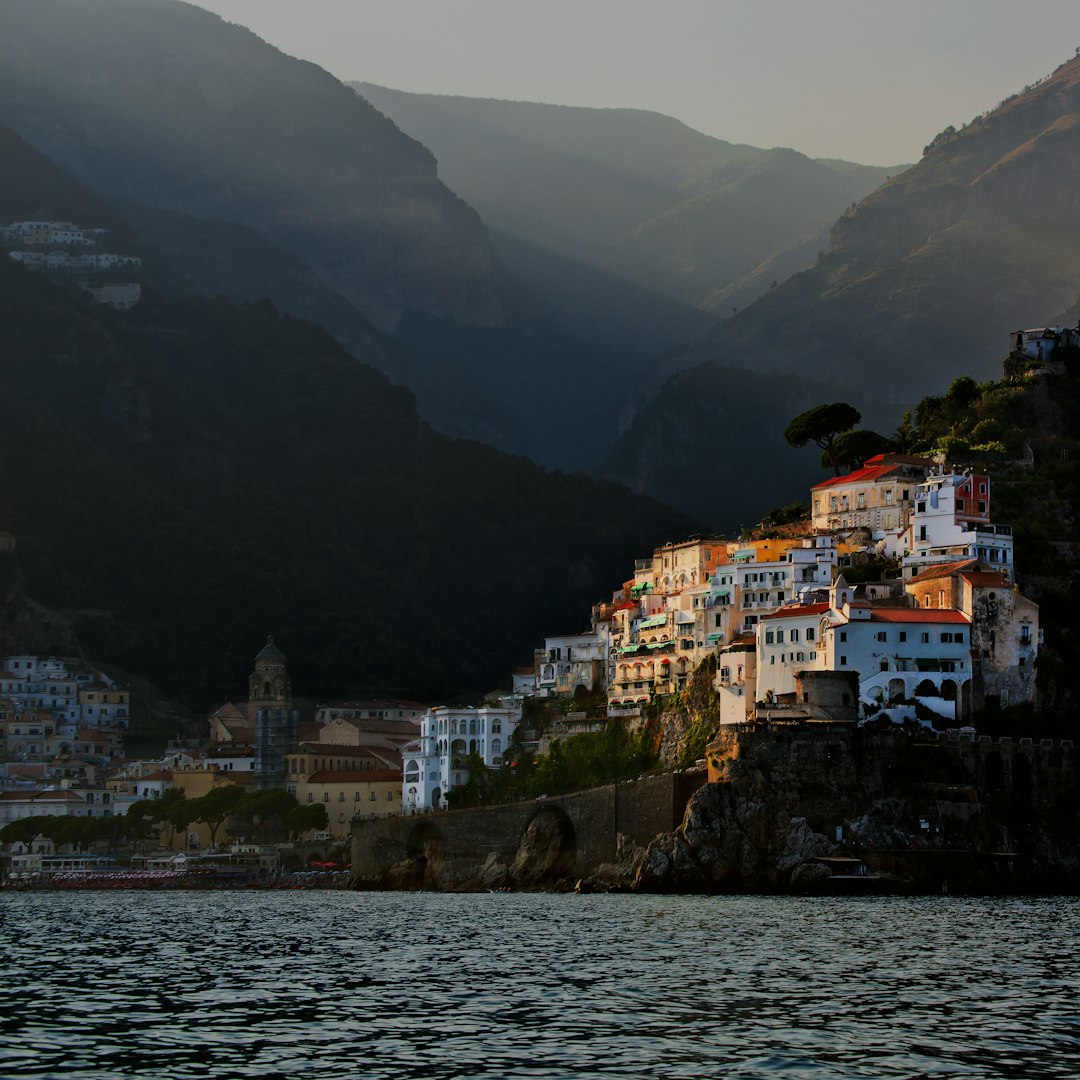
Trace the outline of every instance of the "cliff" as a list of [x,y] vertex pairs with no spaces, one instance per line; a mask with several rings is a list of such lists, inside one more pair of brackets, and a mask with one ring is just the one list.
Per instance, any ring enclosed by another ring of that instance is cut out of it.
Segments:
[[[803,891],[843,887],[900,891],[976,891],[1075,890],[1080,879],[1080,795],[1074,778],[1078,755],[1071,741],[971,738],[916,731],[866,731],[839,724],[800,728],[764,725],[753,731],[724,730],[709,749],[711,781],[692,796],[680,827],[653,840],[623,884],[637,891],[686,892]],[[845,862],[869,870],[853,880],[830,872]]]

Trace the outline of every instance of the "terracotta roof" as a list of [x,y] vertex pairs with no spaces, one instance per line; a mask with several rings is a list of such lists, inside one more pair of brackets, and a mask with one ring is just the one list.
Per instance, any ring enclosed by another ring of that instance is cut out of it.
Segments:
[[962,571],[961,576],[973,585],[980,586],[994,586],[1006,589],[1012,589],[1012,583],[997,571],[981,571]]
[[374,748],[367,746],[360,746],[349,744],[318,743],[305,740],[300,747],[300,752],[308,754],[318,754],[328,756],[337,755],[343,757],[355,756],[370,757],[375,756]]
[[944,577],[949,577],[966,568],[972,569],[980,565],[977,559],[968,559],[955,562],[941,564],[923,571],[909,579],[906,584],[918,583],[924,581],[932,580]]
[[386,766],[392,768],[400,769],[403,764],[403,759],[399,750],[402,748],[388,749],[372,747],[372,755],[378,759]]
[[834,486],[844,486],[852,484],[873,482],[897,470],[898,465],[888,464],[861,468],[843,476],[833,478],[815,485],[811,489],[812,491]]
[[761,616],[760,621],[783,618],[812,616],[822,614],[830,610],[830,603],[824,602],[787,607]]
[[171,781],[173,778],[173,772],[165,770],[160,770],[139,778],[140,783],[142,781]]
[[307,779],[307,784],[319,783],[368,782],[372,783],[381,782],[385,783],[392,782],[397,783],[401,782],[402,776],[400,771],[392,770],[372,770],[368,771],[323,771],[312,774]]
[[880,454],[867,459],[861,468],[840,477],[836,477],[813,486],[811,490],[843,485],[873,482],[890,474],[903,465],[919,465],[929,467],[934,464],[931,459],[894,454]]
[[936,609],[876,608],[872,610],[871,621],[878,621],[902,623],[931,623],[966,624],[970,622],[969,617],[962,612],[952,609]]

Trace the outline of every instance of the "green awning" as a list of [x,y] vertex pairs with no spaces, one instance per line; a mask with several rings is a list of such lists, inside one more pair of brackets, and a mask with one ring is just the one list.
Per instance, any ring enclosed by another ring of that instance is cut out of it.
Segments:
[[642,620],[638,623],[638,629],[647,629],[665,625],[667,621],[667,614],[649,617]]
[[708,638],[709,641],[717,641],[721,640],[724,636],[722,632],[709,633]]
[[647,648],[651,650],[659,649],[673,646],[674,644],[673,640],[670,640],[661,642],[648,643]]

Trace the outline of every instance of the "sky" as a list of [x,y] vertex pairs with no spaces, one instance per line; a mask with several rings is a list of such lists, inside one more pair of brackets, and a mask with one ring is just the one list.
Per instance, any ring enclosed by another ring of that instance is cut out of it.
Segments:
[[814,155],[882,165],[914,162],[934,135],[949,124],[960,125],[1072,58],[1080,40],[1080,2],[1071,0],[698,0],[198,0],[198,4],[248,28],[285,52],[315,62],[343,80],[368,81],[401,90],[601,107],[636,107],[666,113],[709,135],[762,147],[786,146]]

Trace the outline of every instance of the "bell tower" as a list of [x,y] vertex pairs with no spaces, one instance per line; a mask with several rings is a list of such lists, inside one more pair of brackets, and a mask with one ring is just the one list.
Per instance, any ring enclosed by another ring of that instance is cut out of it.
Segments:
[[298,728],[298,716],[291,704],[291,681],[287,672],[284,654],[273,644],[273,637],[269,634],[266,644],[255,658],[254,669],[249,677],[249,695],[247,714],[255,736],[255,768],[259,787],[264,789],[284,786],[287,775],[287,763],[285,755],[295,750]]
[[252,725],[261,710],[267,708],[291,710],[291,681],[287,672],[285,656],[274,644],[272,634],[267,636],[267,643],[255,657],[254,669],[249,677],[248,718]]

